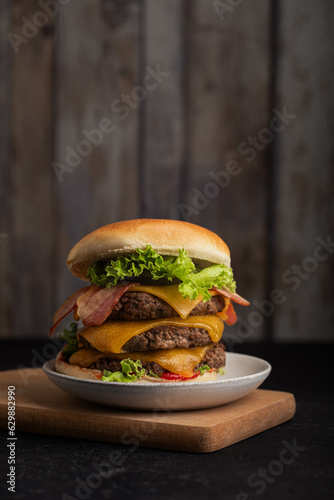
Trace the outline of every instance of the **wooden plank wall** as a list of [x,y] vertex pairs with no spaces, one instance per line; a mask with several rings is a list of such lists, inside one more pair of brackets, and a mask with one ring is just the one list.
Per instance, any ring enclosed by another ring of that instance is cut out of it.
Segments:
[[[9,133],[10,159],[9,164],[11,186],[11,221],[9,234],[11,257],[11,274],[4,288],[11,288],[12,293],[11,312],[11,323],[14,334],[42,335],[51,310],[51,290],[50,269],[52,250],[52,231],[53,227],[52,208],[52,184],[53,172],[48,166],[52,160],[52,77],[53,55],[53,18],[46,16],[47,23],[41,29],[27,28],[27,32],[31,37],[26,44],[20,46],[17,54],[11,52],[10,69],[10,82],[7,98],[10,104]],[[32,18],[36,11],[36,2],[32,0],[21,2],[17,0],[11,3],[11,32],[21,34],[22,17]]]
[[183,40],[184,3],[177,0],[147,0],[144,4],[144,43],[143,68],[149,67],[153,69],[159,68],[165,74],[158,88],[151,91],[149,97],[143,104],[143,147],[141,159],[142,167],[142,201],[143,217],[149,217],[166,218],[179,219],[178,201],[180,180],[180,174],[185,161],[185,114],[183,98],[185,75]]
[[[270,120],[270,14],[269,3],[258,0],[245,3],[233,12],[228,12],[221,21],[214,9],[208,9],[206,0],[193,1],[189,10],[188,43],[188,129],[188,167],[186,188],[184,192],[185,205],[196,209],[196,214],[184,207],[185,214],[189,211],[189,221],[203,225],[224,236],[231,245],[232,260],[241,293],[254,298],[264,297],[266,290],[266,263],[267,241],[266,213],[267,197],[266,187],[268,179],[267,170],[267,159],[265,154],[260,154],[250,163],[238,151],[238,147],[250,134],[254,134]],[[250,328],[252,338],[264,338],[264,321],[258,328]],[[235,162],[237,174],[227,177],[231,162]],[[242,203],[241,199],[247,199],[247,203]]]
[[8,99],[10,84],[9,79],[10,57],[10,49],[6,36],[10,29],[10,15],[9,0],[0,2],[0,58],[1,62],[0,67],[0,115],[2,118],[0,121],[0,196],[1,203],[0,218],[0,272],[1,282],[8,285],[0,287],[1,329],[0,329],[2,337],[7,337],[11,336],[13,331],[12,316],[12,307],[13,301],[12,292],[12,288],[9,284],[12,276],[11,247],[11,239],[9,236],[11,229],[11,196],[10,189],[11,181],[10,158],[9,135],[9,124],[10,108]]
[[[285,105],[289,113],[297,115],[289,127],[288,133],[280,133],[276,157],[278,198],[276,208],[276,218],[277,229],[276,240],[278,248],[275,269],[275,285],[283,289],[287,299],[275,321],[275,338],[288,341],[291,335],[300,341],[309,336],[320,340],[333,335],[331,326],[334,320],[333,293],[334,258],[332,254],[324,248],[318,253],[319,237],[326,242],[328,238],[334,240],[333,222],[334,208],[333,130],[334,122],[333,90],[334,86],[334,60],[333,56],[334,38],[333,26],[334,16],[333,2],[329,0],[319,1],[316,5],[312,2],[291,2],[285,0],[281,2],[279,16],[277,86],[277,105],[281,110]],[[291,266],[302,266],[301,270],[294,270]]]
[[[44,18],[37,0],[3,1],[0,6],[0,104],[1,200],[0,223],[0,310],[1,320],[0,337],[44,337],[54,309],[81,284],[65,268],[66,255],[75,242],[95,227],[118,220],[140,217],[180,218],[205,226],[220,234],[230,246],[239,292],[253,301],[250,309],[239,308],[240,324],[229,330],[231,347],[247,340],[332,340],[333,256],[323,250],[319,261],[313,256],[320,237],[325,241],[331,236],[333,215],[333,30],[334,7],[331,0],[308,1],[268,0],[226,2],[199,0],[93,0],[69,1]],[[15,51],[10,33],[23,36]],[[275,305],[268,302],[274,289],[278,290]],[[23,19],[33,22],[30,32]]]
[[[54,183],[57,225],[56,249],[53,256],[56,262],[54,308],[70,290],[74,290],[80,282],[71,276],[64,265],[64,257],[73,243],[95,228],[112,221],[133,218],[138,212],[137,187],[139,108],[127,108],[129,113],[118,113],[112,109],[119,109],[118,100],[122,94],[128,95],[139,80],[139,34],[140,20],[139,0],[125,3],[102,1],[98,9],[96,0],[86,0],[70,3],[60,10],[56,40],[56,54],[55,131],[55,147],[54,158],[63,165],[70,151],[72,170],[63,174],[63,181]],[[86,151],[83,141],[87,141],[86,132],[97,145]],[[101,133],[101,122],[107,133]],[[80,155],[76,156],[78,148]]]

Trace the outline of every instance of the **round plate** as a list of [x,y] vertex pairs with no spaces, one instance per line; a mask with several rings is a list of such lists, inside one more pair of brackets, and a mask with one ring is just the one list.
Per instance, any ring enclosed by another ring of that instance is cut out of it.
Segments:
[[219,406],[241,398],[257,388],[267,377],[271,370],[270,364],[264,360],[247,355],[232,353],[226,353],[226,375],[219,376],[217,381],[197,382],[158,383],[156,382],[140,384],[98,381],[81,379],[58,373],[54,370],[55,360],[50,360],[43,365],[44,372],[54,384],[69,394],[91,402],[123,409],[176,411],[207,408]]

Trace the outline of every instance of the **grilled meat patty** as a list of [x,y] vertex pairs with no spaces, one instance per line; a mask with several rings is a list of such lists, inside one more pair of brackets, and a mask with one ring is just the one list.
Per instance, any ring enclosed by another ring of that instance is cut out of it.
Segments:
[[[134,320],[155,319],[176,316],[177,314],[173,308],[163,300],[155,296],[145,292],[126,292],[118,301],[109,317],[112,320],[118,320],[120,319],[129,321]],[[191,316],[198,315],[209,315],[214,314],[223,310],[225,303],[223,296],[212,296],[210,300],[204,303],[202,302],[197,305],[190,314]]]
[[[151,329],[132,338],[122,346],[124,351],[130,352],[135,351],[148,351],[165,349],[184,348],[203,346],[211,342],[211,339],[207,330],[200,328],[182,327],[171,325],[163,325]],[[92,346],[80,335],[80,341],[85,347],[92,348]]]
[[[195,371],[196,370],[205,365],[207,365],[211,368],[217,368],[225,366],[225,358],[226,358],[224,345],[220,343],[217,343],[212,348],[208,349],[201,363],[200,363],[195,367]],[[88,367],[92,369],[107,370],[112,372],[119,371],[122,369],[120,360],[110,357],[106,358],[102,358]],[[147,374],[152,373],[156,375],[161,375],[167,371],[158,364],[154,362],[142,362],[143,368],[145,368]]]
[[[183,327],[171,325],[163,325],[151,329],[132,338],[123,347],[124,351],[132,352],[164,350],[178,348],[187,348],[203,346],[212,342],[207,330],[200,328]],[[108,319],[113,320],[145,320],[178,316],[174,309],[162,299],[145,292],[126,292],[118,301]],[[196,370],[207,364],[210,368],[217,368],[225,366],[225,347],[221,344],[215,344],[207,351],[203,361],[195,367]],[[224,310],[225,302],[223,296],[214,296],[206,303],[200,302],[190,314],[191,316],[202,315],[211,315]],[[121,370],[121,361],[111,357],[102,358],[88,367],[92,369],[108,370],[113,372]],[[159,375],[167,371],[155,362],[141,362],[147,374],[151,373]],[[81,336],[79,331],[79,341],[86,348],[96,351],[90,343]]]

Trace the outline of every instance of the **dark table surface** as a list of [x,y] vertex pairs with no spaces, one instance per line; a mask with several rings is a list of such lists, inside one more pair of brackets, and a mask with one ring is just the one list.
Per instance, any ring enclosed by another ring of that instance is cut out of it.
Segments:
[[[210,499],[214,500],[227,499],[244,500],[248,499],[297,500],[334,498],[333,463],[333,384],[334,350],[333,345],[279,344],[244,344],[237,346],[236,351],[261,357],[269,361],[274,369],[261,388],[291,392],[295,395],[297,403],[296,415],[291,421],[224,449],[210,454],[198,454],[143,448],[133,450],[133,446],[128,446],[31,434],[17,433],[16,461],[16,493],[7,492],[6,477],[8,471],[6,441],[7,433],[1,430],[1,483],[0,498],[5,499],[100,499],[180,499],[185,500]],[[1,342],[0,359],[0,369],[15,369],[18,365],[31,366],[35,352],[41,352],[44,344],[39,341],[9,342]],[[100,475],[93,474],[102,463],[109,463],[110,454],[114,450],[119,452],[112,468],[106,465]]]

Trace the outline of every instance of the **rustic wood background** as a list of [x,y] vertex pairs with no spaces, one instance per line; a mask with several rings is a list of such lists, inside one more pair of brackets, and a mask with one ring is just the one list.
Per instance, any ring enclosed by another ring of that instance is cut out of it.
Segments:
[[[334,14],[333,0],[225,0],[71,0],[53,1],[48,15],[35,0],[0,0],[0,103],[1,201],[0,224],[0,333],[2,337],[45,337],[54,310],[81,284],[66,270],[65,259],[73,244],[96,227],[118,220],[141,217],[184,219],[185,210],[197,210],[187,218],[220,234],[230,246],[239,292],[252,301],[252,307],[237,309],[243,323],[231,330],[234,345],[246,340],[309,341],[333,339],[334,310],[333,259],[332,249],[320,251],[321,259],[313,260],[318,238],[334,238],[333,229]],[[76,149],[84,138],[82,131],[96,129],[104,118],[112,120],[115,127],[72,171],[65,172],[60,183],[52,165],[66,162],[67,146]],[[144,82],[148,67],[170,73],[143,100],[137,87]],[[296,115],[272,140],[266,131],[275,109]],[[273,289],[281,289],[281,304],[267,305],[268,313],[260,315],[255,304],[269,299]],[[259,133],[263,140],[253,160],[241,144]],[[231,159],[238,163],[226,187],[213,183],[213,175],[223,176]],[[123,101],[133,92],[126,118],[110,108],[117,98]]]

